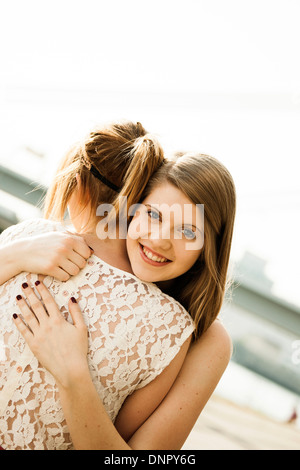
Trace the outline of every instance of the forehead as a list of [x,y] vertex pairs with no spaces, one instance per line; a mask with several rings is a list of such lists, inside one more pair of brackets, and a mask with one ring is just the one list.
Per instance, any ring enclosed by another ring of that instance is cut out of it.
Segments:
[[143,203],[159,204],[166,203],[171,205],[175,203],[184,204],[190,204],[196,206],[182,191],[170,183],[167,182],[162,184],[155,187],[151,192],[143,201]]

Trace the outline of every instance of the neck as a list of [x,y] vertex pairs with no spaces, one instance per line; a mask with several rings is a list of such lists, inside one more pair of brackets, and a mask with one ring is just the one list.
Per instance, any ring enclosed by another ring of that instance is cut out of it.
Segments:
[[83,236],[87,244],[94,250],[94,254],[101,259],[111,265],[119,269],[123,270],[127,272],[133,273],[127,253],[126,244],[126,240],[118,239],[110,239],[108,238],[103,240],[99,239],[97,235],[91,233],[87,233],[82,235]]
[[85,226],[83,230],[80,230],[77,224],[73,227],[81,234],[86,242],[93,250],[95,255],[112,266],[127,272],[133,273],[127,253],[126,244],[126,239],[122,238],[118,238],[118,236],[107,237],[107,232],[99,233],[95,225]]
[[94,254],[101,259],[111,265],[127,272],[133,273],[131,267],[127,253],[126,244],[126,240],[123,235],[119,238],[119,228],[117,223],[116,231],[108,237],[108,233],[105,230],[105,225],[101,224],[101,218],[91,218],[91,212],[88,207],[85,210],[80,212],[78,216],[75,211],[72,212],[69,208],[70,218],[73,226],[78,233],[83,236],[88,245],[94,250]]

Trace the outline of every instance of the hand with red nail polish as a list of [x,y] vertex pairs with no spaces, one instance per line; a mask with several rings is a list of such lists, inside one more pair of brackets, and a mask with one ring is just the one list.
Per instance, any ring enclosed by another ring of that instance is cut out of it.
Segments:
[[13,319],[17,327],[32,351],[40,362],[55,378],[59,386],[65,387],[79,371],[88,370],[87,356],[88,348],[88,339],[87,328],[84,322],[80,308],[74,296],[69,300],[69,311],[74,324],[65,320],[50,292],[42,282],[36,280],[35,287],[40,297],[39,299],[34,290],[27,284],[22,286],[26,293],[26,302],[21,295],[17,295],[18,305],[25,322],[16,314],[13,315]]

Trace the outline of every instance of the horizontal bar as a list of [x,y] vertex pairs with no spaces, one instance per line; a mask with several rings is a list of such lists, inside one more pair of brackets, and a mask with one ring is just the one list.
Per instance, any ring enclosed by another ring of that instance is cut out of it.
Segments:
[[12,195],[32,205],[36,206],[40,203],[44,196],[48,188],[38,183],[34,182],[27,178],[22,175],[18,174],[7,168],[1,165],[0,166],[0,190]]

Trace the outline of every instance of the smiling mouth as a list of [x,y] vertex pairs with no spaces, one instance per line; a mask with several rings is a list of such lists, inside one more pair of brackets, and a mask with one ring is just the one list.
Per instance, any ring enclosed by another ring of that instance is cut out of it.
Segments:
[[158,266],[162,266],[172,262],[172,261],[154,252],[148,248],[139,243],[140,251],[142,258],[146,261],[153,265]]

